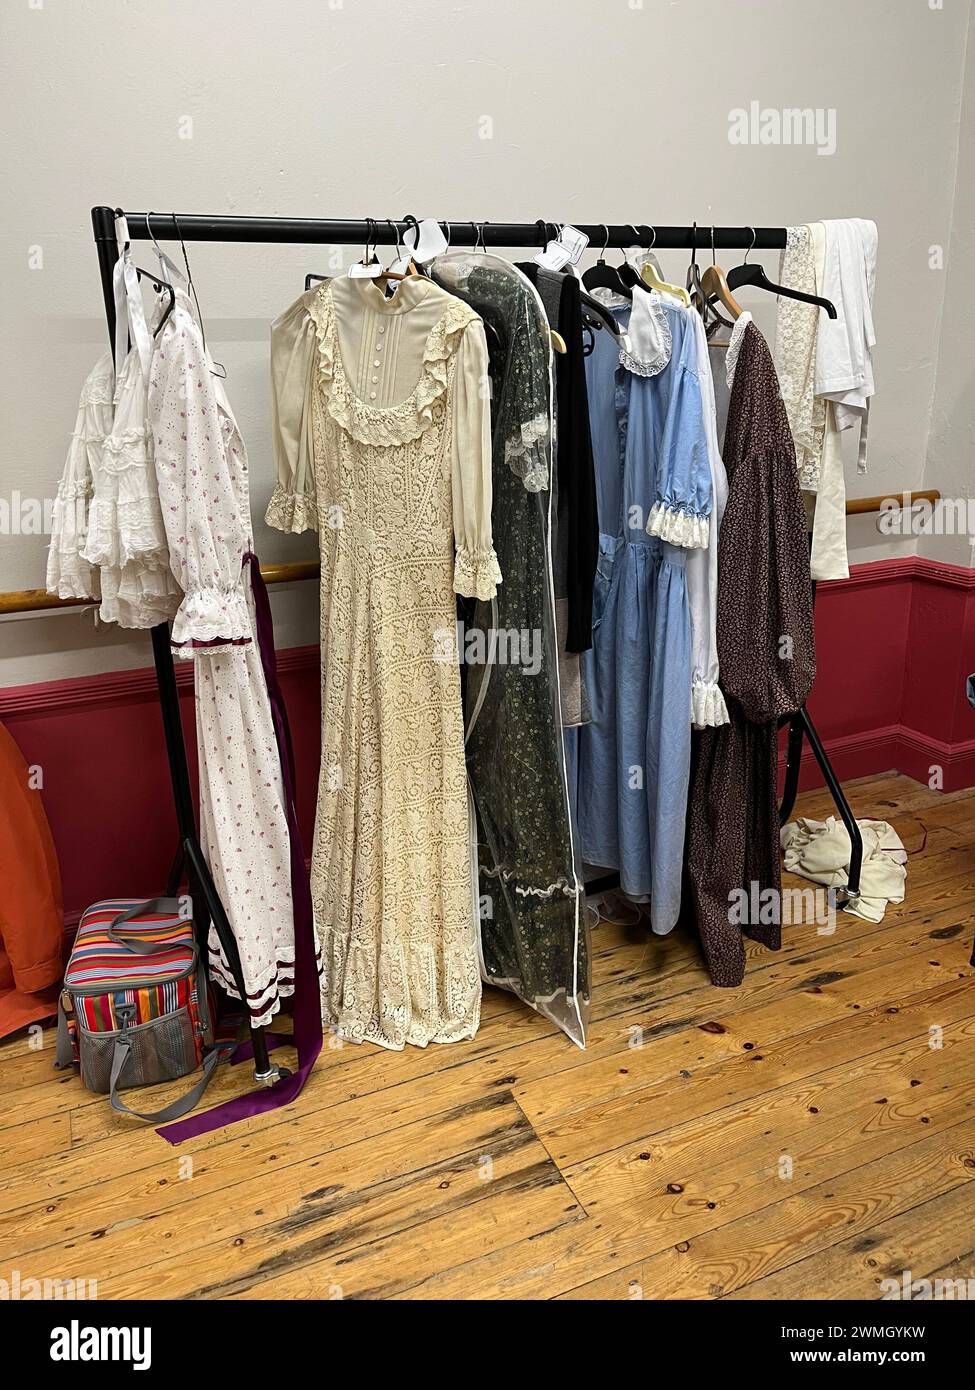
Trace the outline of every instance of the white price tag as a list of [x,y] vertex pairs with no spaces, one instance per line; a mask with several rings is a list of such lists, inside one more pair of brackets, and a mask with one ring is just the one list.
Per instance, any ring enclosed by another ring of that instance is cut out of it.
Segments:
[[411,225],[404,233],[403,242],[409,250],[413,260],[420,264],[427,264],[448,249],[448,243],[438,222],[433,219],[423,219],[416,228]]
[[349,278],[377,278],[382,274],[384,269],[381,263],[377,260],[365,264],[359,260],[349,267],[348,274]]
[[549,242],[544,250],[533,257],[540,266],[555,271],[561,270],[567,264],[577,264],[588,244],[588,237],[577,229],[569,225],[563,226],[557,239]]
[[568,259],[573,264],[577,264],[588,245],[589,239],[585,234],[570,225],[566,225],[561,229],[559,240],[569,253]]
[[545,249],[535,255],[534,259],[541,267],[554,271],[560,271],[570,260],[569,254],[559,241],[549,241]]

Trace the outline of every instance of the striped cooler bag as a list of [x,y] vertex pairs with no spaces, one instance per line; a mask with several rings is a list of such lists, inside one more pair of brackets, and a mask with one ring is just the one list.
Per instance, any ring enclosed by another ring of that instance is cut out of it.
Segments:
[[[187,899],[158,898],[149,900],[123,899],[98,901],[83,914],[67,967],[58,1012],[57,1067],[78,1065],[83,1082],[92,1092],[109,1093],[114,1110],[158,1124],[186,1115],[200,1100],[225,1050],[211,1047],[212,1033],[205,972],[201,971],[191,912],[186,916]],[[203,1075],[190,1092],[157,1112],[144,1113],[129,1108],[120,1097],[120,1090],[177,1079],[203,1066]]]

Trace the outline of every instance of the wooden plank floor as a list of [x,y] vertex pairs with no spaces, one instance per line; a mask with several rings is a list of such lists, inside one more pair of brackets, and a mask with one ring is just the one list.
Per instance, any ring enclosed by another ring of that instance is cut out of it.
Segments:
[[[975,976],[968,965],[975,922],[975,790],[944,796],[892,774],[850,785],[857,814],[891,820],[910,851],[907,900],[875,925],[841,913],[834,935],[819,935],[814,924],[785,927],[779,954],[749,944],[747,978],[735,991],[710,987],[694,940],[602,925],[594,933],[595,981],[590,1044],[583,1053],[509,995],[487,990],[480,1033],[468,1044],[392,1054],[372,1047],[329,1046],[302,1097],[291,1107],[173,1149],[149,1130],[126,1123],[70,1076],[52,1071],[53,1032],[38,1051],[22,1036],[0,1047],[0,1277],[97,1280],[98,1296],[289,1298],[877,1298],[886,1276],[975,1278]],[[246,1073],[226,1070],[210,1090],[214,1101],[246,1086]],[[821,817],[830,811],[824,792],[802,797],[797,812]],[[178,1088],[158,1088],[145,1098],[159,1104]]]

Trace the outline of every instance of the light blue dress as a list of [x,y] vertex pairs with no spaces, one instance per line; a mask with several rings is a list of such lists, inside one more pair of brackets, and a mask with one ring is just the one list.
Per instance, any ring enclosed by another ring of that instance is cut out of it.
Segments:
[[[598,333],[587,371],[600,529],[600,550],[593,605],[594,642],[582,659],[593,712],[593,722],[577,731],[576,813],[585,862],[619,870],[623,892],[649,904],[652,930],[663,935],[675,926],[679,910],[691,743],[691,639],[685,570],[686,546],[705,544],[712,503],[711,480],[693,329],[683,309],[652,296],[659,351],[650,361],[623,354],[608,334]],[[630,312],[613,308],[623,327]]]

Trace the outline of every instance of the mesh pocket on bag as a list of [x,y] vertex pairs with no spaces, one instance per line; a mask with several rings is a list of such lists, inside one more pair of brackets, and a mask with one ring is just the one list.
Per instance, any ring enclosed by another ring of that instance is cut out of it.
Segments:
[[[184,1008],[165,1016],[127,1029],[130,1045],[129,1054],[118,1082],[119,1090],[181,1078],[199,1066],[193,1024],[188,1010]],[[81,1028],[79,1032],[81,1077],[87,1088],[96,1093],[109,1093],[112,1062],[119,1032],[93,1033]]]

